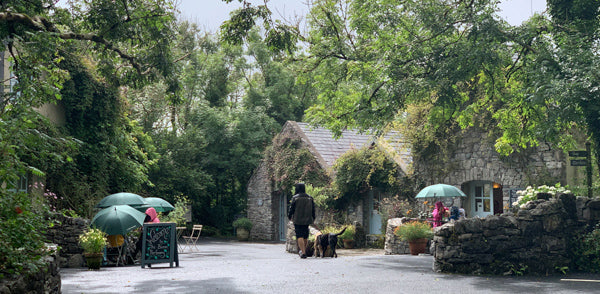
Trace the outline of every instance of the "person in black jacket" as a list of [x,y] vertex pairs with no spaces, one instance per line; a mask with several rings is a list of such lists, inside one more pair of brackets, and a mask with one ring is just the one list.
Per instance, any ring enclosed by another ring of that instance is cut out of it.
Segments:
[[304,183],[297,183],[295,186],[295,190],[296,194],[293,196],[288,213],[288,217],[294,224],[296,237],[299,250],[299,254],[301,258],[306,258],[306,249],[309,233],[309,225],[311,225],[315,219],[315,207],[313,198],[305,192],[305,187]]

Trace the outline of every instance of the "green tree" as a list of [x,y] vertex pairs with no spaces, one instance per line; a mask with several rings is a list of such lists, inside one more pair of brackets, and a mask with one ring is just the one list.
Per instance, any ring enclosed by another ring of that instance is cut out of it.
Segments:
[[[244,107],[249,108],[260,107],[265,110],[268,115],[274,119],[282,126],[287,120],[300,121],[303,119],[304,111],[314,102],[315,92],[310,82],[310,75],[306,75],[309,80],[303,80],[298,78],[298,63],[286,57],[289,56],[278,52],[273,52],[255,30],[251,32],[247,39],[248,41],[248,54],[255,62],[250,70],[245,71],[247,94],[244,99]],[[255,70],[254,74],[250,75],[247,71]]]
[[398,120],[404,120],[406,105],[427,105],[426,119],[419,125],[424,132],[423,136],[433,138],[437,134],[452,134],[460,128],[481,127],[489,130],[498,152],[505,155],[538,145],[543,140],[564,148],[573,146],[572,134],[583,131],[591,138],[597,152],[600,141],[600,122],[598,118],[598,79],[595,75],[598,59],[595,45],[598,37],[598,1],[548,1],[550,20],[538,14],[519,27],[508,26],[497,14],[497,1],[446,1],[436,0],[414,1],[339,1],[321,0],[314,3],[309,18],[310,30],[306,39],[310,56],[305,66],[313,72],[320,95],[318,102],[308,110],[307,119],[313,123],[326,126],[339,133],[344,127],[375,128],[381,130]]
[[[139,87],[163,75],[169,92],[178,90],[177,80],[170,79],[173,67],[169,39],[173,18],[172,1],[114,1],[70,2],[69,10],[55,5],[55,1],[40,0],[35,1],[5,1],[0,4],[0,37],[6,45],[6,56],[10,63],[12,88],[7,92],[3,92],[1,121],[13,124],[26,120],[26,124],[16,127],[20,132],[30,134],[27,139],[14,132],[8,133],[1,142],[18,142],[4,145],[8,150],[18,146],[28,146],[16,152],[12,151],[5,154],[20,154],[12,159],[16,168],[3,168],[3,174],[13,178],[27,169],[47,178],[50,189],[56,189],[67,200],[66,205],[85,210],[82,203],[106,193],[124,189],[137,190],[146,180],[146,170],[151,161],[152,143],[133,122],[128,121],[119,89],[125,85]],[[59,103],[65,106],[67,120],[65,126],[57,128],[38,118],[32,109],[50,103]],[[34,152],[43,146],[51,146],[56,142],[63,142],[40,156]]]
[[[252,172],[257,166],[263,151],[279,127],[265,112],[265,108],[246,104],[246,82],[244,71],[254,71],[251,64],[247,63],[242,46],[219,43],[215,37],[203,33],[193,24],[181,22],[174,37],[174,50],[178,56],[183,56],[178,60],[180,89],[170,97],[164,82],[157,85],[150,85],[141,90],[130,91],[136,104],[134,114],[140,121],[144,121],[145,128],[153,137],[161,157],[150,171],[150,179],[154,186],[145,187],[149,194],[158,195],[173,200],[175,196],[182,194],[190,197],[194,222],[216,227],[225,232],[231,229],[230,225],[236,215],[242,213],[246,204],[246,186]],[[169,99],[160,99],[161,95]]]
[[328,126],[338,132],[346,126],[353,126],[365,129],[372,127],[381,129],[396,119],[408,103],[427,101],[440,108],[439,114],[449,119],[456,115],[465,101],[471,98],[465,90],[481,74],[491,74],[502,65],[510,65],[509,55],[504,44],[505,37],[501,32],[502,24],[494,19],[494,1],[444,1],[432,0],[403,2],[399,4],[395,1],[324,1],[316,1],[309,16],[310,31],[307,39],[311,56],[306,66],[315,69],[316,85],[320,93],[318,103],[309,109],[307,118],[314,123]]

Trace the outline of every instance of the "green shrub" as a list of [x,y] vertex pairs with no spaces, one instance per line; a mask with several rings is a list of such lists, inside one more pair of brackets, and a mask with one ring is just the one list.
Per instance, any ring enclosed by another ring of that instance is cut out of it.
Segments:
[[323,228],[321,231],[322,234],[334,233],[338,233],[341,229],[340,227],[332,225],[328,225],[324,227]]
[[218,229],[214,227],[208,226],[203,226],[202,231],[202,235],[205,236],[215,236],[220,237],[221,235]]
[[238,228],[246,229],[246,230],[250,231],[253,226],[252,222],[247,218],[240,218],[236,220],[232,223],[233,227],[237,229]]
[[43,233],[48,226],[48,222],[44,218],[45,212],[48,211],[47,207],[36,198],[24,193],[7,192],[4,190],[0,189],[0,280],[5,278],[8,275],[16,274],[17,275],[38,268],[43,262],[42,258],[48,253],[44,244]]
[[324,210],[332,209],[333,205],[334,198],[331,194],[332,192],[330,187],[317,187],[310,184],[306,184],[306,193],[313,197],[316,206]]
[[385,234],[378,234],[377,237],[377,241],[369,246],[370,248],[383,249],[384,249],[385,245]]
[[575,268],[580,271],[596,273],[600,273],[600,223],[598,223],[591,232],[582,235],[575,239],[575,241],[571,247],[573,248],[572,256]]
[[423,238],[432,238],[433,232],[431,226],[426,222],[416,221],[412,221],[399,226],[395,229],[394,233],[404,241],[410,241]]
[[174,206],[174,210],[165,215],[160,214],[159,219],[163,222],[174,222],[178,226],[185,226],[186,222],[185,216],[188,211],[188,207],[191,203],[188,197],[183,195],[180,195],[175,197],[176,200]]
[[351,239],[354,240],[355,235],[356,231],[355,227],[352,225],[346,225],[346,230],[342,234],[338,236],[338,239],[343,240]]

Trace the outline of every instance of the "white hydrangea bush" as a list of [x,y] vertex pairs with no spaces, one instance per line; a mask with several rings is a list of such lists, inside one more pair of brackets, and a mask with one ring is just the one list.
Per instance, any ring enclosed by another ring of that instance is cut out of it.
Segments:
[[554,198],[558,194],[568,194],[572,192],[558,183],[554,186],[549,186],[545,185],[539,186],[536,188],[531,187],[533,186],[528,186],[525,190],[521,190],[517,191],[518,199],[512,204],[514,208],[515,207],[524,208],[527,202],[534,200],[537,200],[537,193],[546,193],[551,194]]

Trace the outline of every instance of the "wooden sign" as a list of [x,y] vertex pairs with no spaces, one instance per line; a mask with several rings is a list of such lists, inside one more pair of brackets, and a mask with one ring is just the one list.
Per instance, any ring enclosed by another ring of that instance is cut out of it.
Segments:
[[179,268],[178,251],[177,253],[176,224],[174,223],[146,223],[143,225],[142,242],[142,246],[141,267],[144,268],[146,264],[151,268],[151,264],[162,263],[170,263],[170,267],[173,267],[173,263],[174,261]]
[[581,150],[579,151],[568,151],[569,157],[587,157],[588,153],[587,151]]
[[577,160],[571,160],[570,162],[572,167],[573,166],[587,166],[587,159],[579,159]]

